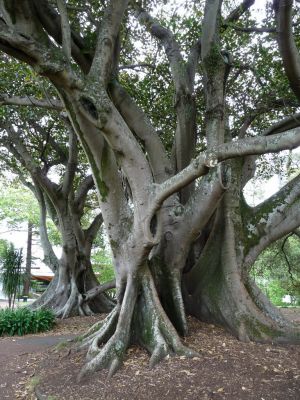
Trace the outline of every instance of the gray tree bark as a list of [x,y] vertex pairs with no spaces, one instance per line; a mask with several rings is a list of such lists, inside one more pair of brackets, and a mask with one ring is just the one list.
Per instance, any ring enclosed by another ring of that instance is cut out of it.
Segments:
[[29,295],[31,279],[31,275],[32,255],[32,243],[33,227],[33,223],[30,221],[28,221],[27,228],[27,245],[26,256],[25,271],[23,281],[23,296],[24,296],[28,297]]

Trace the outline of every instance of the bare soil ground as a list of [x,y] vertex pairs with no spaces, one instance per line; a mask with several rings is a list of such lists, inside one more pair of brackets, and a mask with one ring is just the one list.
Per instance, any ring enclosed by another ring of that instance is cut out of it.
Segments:
[[[148,365],[149,357],[145,351],[136,346],[129,349],[123,368],[112,378],[108,380],[106,371],[98,371],[77,384],[77,375],[85,361],[85,353],[70,352],[69,346],[61,345],[42,349],[39,347],[22,353],[22,346],[16,351],[16,346],[23,338],[0,338],[0,399],[7,399],[90,400],[94,399],[113,400],[142,400],[146,399],[183,400],[202,400],[211,399],[244,400],[248,399],[263,400],[300,400],[300,346],[292,345],[282,345],[242,343],[219,327],[189,318],[190,336],[184,340],[187,345],[199,352],[199,357],[188,359],[181,357],[168,358],[151,370]],[[81,333],[98,320],[99,317],[78,317],[60,321],[52,333],[50,337],[62,335],[66,337]],[[299,309],[287,309],[283,312],[291,319],[300,323],[300,313]],[[49,333],[39,335],[31,335],[25,338],[41,337],[47,338]]]

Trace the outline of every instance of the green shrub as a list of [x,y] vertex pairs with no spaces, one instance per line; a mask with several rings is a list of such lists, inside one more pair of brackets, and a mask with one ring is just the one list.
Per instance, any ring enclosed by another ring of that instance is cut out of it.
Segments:
[[8,298],[9,308],[14,308],[15,300],[17,296],[20,292],[21,283],[22,279],[22,249],[17,250],[12,243],[2,242],[1,252],[0,259],[0,279],[2,283],[2,288],[3,292]]
[[54,314],[49,310],[42,310],[32,311],[25,307],[23,308],[19,308],[14,310],[10,309],[6,309],[0,310],[0,336],[7,335],[13,336],[14,335],[25,335],[25,334],[41,332],[49,330],[53,327],[55,318]]
[[282,302],[282,299],[285,294],[288,294],[286,290],[282,287],[281,282],[278,280],[274,280],[270,282],[269,283],[267,287],[268,294],[270,299],[274,305],[279,306],[285,305],[286,304]]

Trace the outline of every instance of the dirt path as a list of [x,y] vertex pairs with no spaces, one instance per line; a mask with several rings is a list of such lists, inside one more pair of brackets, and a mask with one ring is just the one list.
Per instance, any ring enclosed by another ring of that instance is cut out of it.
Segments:
[[[219,327],[202,323],[194,319],[189,318],[190,334],[185,343],[199,352],[199,356],[189,360],[182,357],[168,358],[152,370],[148,368],[149,356],[138,347],[131,348],[121,371],[108,381],[106,371],[96,372],[78,385],[76,381],[77,375],[85,360],[85,353],[69,352],[68,348],[48,347],[70,337],[70,333],[79,333],[84,331],[97,320],[97,317],[78,317],[59,322],[52,335],[34,335],[24,338],[0,338],[0,399],[35,399],[30,390],[35,387],[45,400],[135,400],[197,400],[215,399],[238,400],[298,400],[300,396],[300,346],[290,345],[284,346],[248,343],[241,343]],[[300,322],[300,313],[288,310],[289,318]]]
[[75,335],[59,335],[55,336],[43,336],[41,337],[37,336],[33,336],[18,338],[19,337],[11,338],[3,338],[0,342],[0,361],[1,363],[9,357],[20,356],[29,353],[33,353],[42,351],[49,347],[56,345],[59,343],[73,338]]
[[85,326],[93,324],[96,320],[96,317],[91,317],[87,320],[83,321],[78,318],[72,318],[68,320],[59,321],[52,331],[39,334],[29,335],[22,337],[0,337],[0,400],[7,399],[11,400],[22,399],[30,399],[29,389],[26,388],[26,384],[36,381],[35,371],[41,360],[46,353],[47,349],[71,338],[76,334],[85,330]]
[[10,338],[4,338],[0,339],[0,399],[15,399],[15,391],[19,390],[23,392],[22,386],[28,376],[34,376],[34,368],[40,357],[39,353],[44,351],[48,348],[54,346],[63,341],[69,340],[75,336],[73,335],[58,335],[56,336],[31,336],[19,338],[18,337]]

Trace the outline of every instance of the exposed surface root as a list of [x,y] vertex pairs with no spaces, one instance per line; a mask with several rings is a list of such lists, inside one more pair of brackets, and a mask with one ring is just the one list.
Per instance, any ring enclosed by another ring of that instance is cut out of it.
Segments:
[[[128,344],[128,337],[123,334],[115,333],[104,346],[100,351],[99,346],[96,351],[95,347],[90,351],[88,353],[88,358],[89,360],[82,369],[77,379],[80,380],[86,375],[90,372],[93,372],[105,368],[109,371],[108,375],[111,376],[121,367],[122,363]],[[97,341],[97,338],[94,339]]]
[[143,278],[142,286],[143,294],[140,299],[138,305],[139,308],[136,313],[137,332],[138,334],[136,339],[152,354],[150,360],[150,366],[154,366],[156,364],[167,355],[172,355],[176,354],[191,357],[198,355],[193,351],[185,347],[182,343],[179,335],[167,316],[159,300],[152,277],[150,273],[146,273]]
[[[137,342],[147,349],[151,355],[150,360],[150,367],[154,367],[157,363],[168,355],[179,355],[189,357],[199,356],[196,352],[183,345],[177,332],[167,316],[160,302],[150,271],[147,268],[143,273],[139,286],[136,282],[127,282],[126,288],[122,304],[117,306],[106,318],[93,326],[85,335],[80,338],[81,342],[78,347],[81,349],[88,347],[87,359],[88,361],[82,369],[78,377],[79,380],[89,373],[102,369],[108,369],[108,375],[112,376],[121,366],[127,349],[131,341]],[[140,284],[141,290],[138,290]]]
[[[90,372],[105,368],[109,370],[109,376],[112,376],[120,367],[131,338],[131,322],[137,296],[137,283],[128,279],[122,304],[117,306],[100,327],[99,331],[95,335],[95,327],[93,327],[91,333],[85,340],[87,340],[86,345],[91,344],[87,356],[88,362],[82,369],[78,377],[79,381]],[[100,349],[100,345],[107,341],[107,343]]]
[[83,342],[82,347],[90,346],[87,355],[87,359],[91,359],[99,353],[99,349],[102,344],[106,343],[109,339],[114,333],[116,329],[118,319],[119,311],[119,306],[116,306],[114,310],[105,318],[101,325],[95,324],[99,327],[92,327],[93,331],[87,336]]

